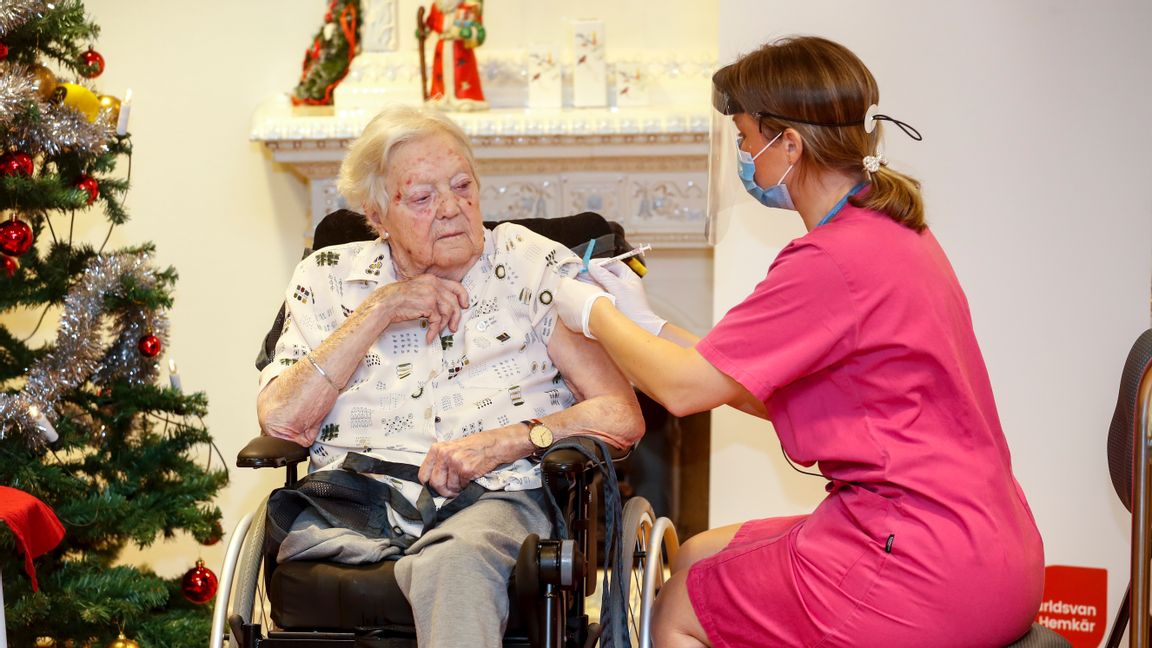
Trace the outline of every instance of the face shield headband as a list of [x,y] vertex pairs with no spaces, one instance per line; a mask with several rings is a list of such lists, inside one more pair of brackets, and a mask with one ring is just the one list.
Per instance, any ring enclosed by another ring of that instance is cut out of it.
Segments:
[[732,115],[740,113],[747,113],[759,120],[766,118],[772,118],[782,121],[822,127],[837,128],[843,128],[863,126],[866,132],[871,133],[875,127],[875,122],[886,121],[893,123],[912,139],[921,142],[923,138],[918,130],[906,123],[886,115],[877,113],[877,108],[875,104],[871,105],[862,120],[850,122],[821,122],[786,116],[766,111],[752,111],[744,109],[736,99],[729,93],[720,89],[714,82],[712,90],[712,102],[715,109],[723,115]]

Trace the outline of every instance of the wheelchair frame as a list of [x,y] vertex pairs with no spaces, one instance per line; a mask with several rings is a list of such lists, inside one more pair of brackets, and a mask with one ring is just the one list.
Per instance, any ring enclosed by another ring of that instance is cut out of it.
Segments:
[[[535,609],[524,611],[528,631],[526,637],[505,637],[503,645],[536,648],[581,648],[598,645],[599,631],[586,615],[585,598],[596,591],[597,539],[596,483],[600,480],[590,461],[572,449],[546,453],[541,463],[546,483],[558,501],[564,503],[572,540],[526,538],[516,565],[517,597],[511,604]],[[266,638],[260,624],[253,623],[257,588],[264,560],[263,549],[265,503],[254,512],[244,516],[234,530],[226,554],[215,604],[209,648],[238,648],[335,648],[359,646],[356,632],[270,631]],[[656,518],[648,501],[636,496],[625,504],[622,529],[627,574],[625,585],[632,647],[649,647],[651,605],[665,578],[664,562],[672,560],[679,545],[672,523],[666,518]],[[254,468],[285,467],[287,487],[297,483],[297,465],[307,459],[307,449],[279,438],[257,437],[240,452],[237,466]],[[380,639],[393,642],[380,645],[415,645],[414,634]],[[612,456],[613,462],[626,458],[627,452]]]

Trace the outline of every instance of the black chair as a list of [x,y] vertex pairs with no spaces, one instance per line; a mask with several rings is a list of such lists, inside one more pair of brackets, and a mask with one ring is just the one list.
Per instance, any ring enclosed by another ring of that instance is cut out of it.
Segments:
[[[393,561],[356,566],[321,562],[295,561],[277,565],[274,556],[265,555],[263,540],[264,507],[243,519],[233,535],[217,601],[214,641],[223,636],[226,617],[230,648],[293,648],[297,646],[416,646],[412,610],[395,581]],[[585,612],[585,597],[596,591],[598,470],[583,454],[574,450],[558,450],[547,453],[541,462],[545,484],[565,510],[565,522],[572,536],[570,540],[529,538],[525,541],[509,588],[510,612],[504,646],[580,648],[595,640],[596,629]],[[530,219],[515,221],[580,252],[590,239],[596,239],[595,257],[611,256],[631,249],[618,226],[591,212],[557,219]],[[239,467],[286,469],[285,485],[296,484],[299,464],[308,459],[308,450],[292,442],[264,436],[253,439],[238,455]],[[313,249],[377,237],[360,214],[342,209],[323,218],[314,235]],[[281,630],[264,635],[260,625],[252,621],[257,575],[262,568],[274,625]],[[283,306],[257,357],[258,369],[270,362],[283,324]],[[233,577],[240,583],[231,610],[227,605]],[[622,529],[623,537],[636,536],[639,530]],[[625,452],[614,454],[613,461],[623,459]],[[593,448],[591,440],[582,440],[586,447]]]
[[1152,328],[1138,337],[1126,360],[1119,388],[1118,398],[1108,436],[1108,462],[1112,480],[1119,498],[1132,514],[1131,541],[1131,581],[1120,605],[1106,647],[1113,648],[1119,646],[1125,631],[1129,629],[1129,645],[1135,647],[1149,646],[1149,561],[1152,555],[1148,526],[1152,523],[1149,495],[1152,484],[1149,467],[1152,460],[1152,353]]

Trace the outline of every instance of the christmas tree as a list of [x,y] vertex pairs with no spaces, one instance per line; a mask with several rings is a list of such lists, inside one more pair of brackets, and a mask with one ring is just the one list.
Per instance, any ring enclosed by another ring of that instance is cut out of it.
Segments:
[[[223,459],[213,460],[211,440],[202,420],[208,402],[202,393],[182,393],[174,366],[161,386],[159,362],[167,343],[166,310],[171,307],[176,271],[153,267],[151,244],[109,251],[103,230],[90,242],[75,234],[78,218],[90,223],[102,212],[110,230],[128,219],[123,204],[129,181],[115,167],[131,158],[131,140],[125,129],[131,102],[93,91],[94,80],[104,69],[104,59],[93,47],[99,31],[78,0],[3,0],[0,4],[0,220],[0,465],[0,484],[32,494],[54,509],[66,532],[57,549],[37,559],[38,592],[23,572],[24,559],[8,526],[0,524],[0,560],[9,637],[13,645],[106,646],[122,633],[141,645],[160,647],[203,646],[208,638],[214,578],[200,565],[181,578],[165,579],[146,569],[116,563],[128,542],[143,547],[185,531],[206,545],[220,540],[220,510],[210,502],[227,480]],[[59,322],[54,337],[33,324],[38,314],[41,322]]]

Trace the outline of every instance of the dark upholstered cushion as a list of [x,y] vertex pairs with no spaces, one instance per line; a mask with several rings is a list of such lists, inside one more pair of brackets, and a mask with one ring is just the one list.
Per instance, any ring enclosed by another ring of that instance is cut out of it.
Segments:
[[[396,583],[394,574],[395,560],[366,565],[346,565],[324,562],[294,561],[280,564],[272,575],[269,592],[273,620],[281,629],[302,629],[344,630],[386,627],[412,628],[413,622],[411,607]],[[521,628],[520,611],[511,605],[508,629],[513,631]],[[510,600],[514,600],[514,583],[509,583]]]

